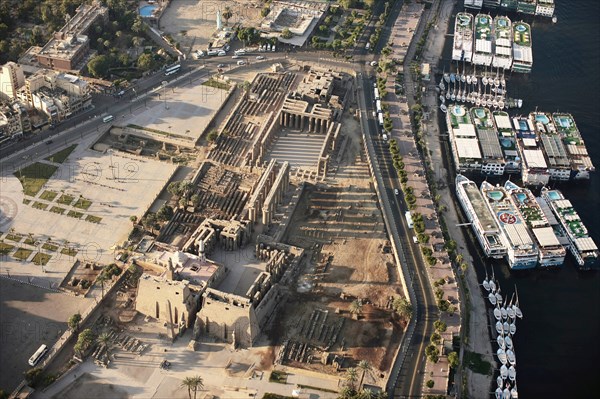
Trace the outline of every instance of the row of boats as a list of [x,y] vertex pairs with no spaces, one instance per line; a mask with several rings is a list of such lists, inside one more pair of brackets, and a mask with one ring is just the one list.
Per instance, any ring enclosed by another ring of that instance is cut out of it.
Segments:
[[467,102],[477,106],[490,107],[497,109],[520,108],[522,105],[522,99],[506,99],[506,81],[503,76],[483,74],[479,76],[463,73],[444,73],[443,77],[438,86],[440,94],[439,98],[441,102],[440,108],[444,113],[447,112],[446,100],[454,102]]
[[459,174],[456,178],[456,193],[474,233],[485,255],[491,258],[506,258],[511,269],[532,269],[538,264],[542,267],[559,267],[563,265],[567,249],[572,253],[580,269],[587,270],[597,267],[600,254],[596,245],[572,205],[559,190],[542,187],[541,197],[535,197],[531,191],[508,181],[502,186],[491,184],[485,180],[479,187],[465,176]]
[[487,293],[489,302],[493,307],[493,314],[496,321],[495,329],[497,333],[496,340],[498,347],[496,352],[496,356],[501,365],[499,369],[499,375],[496,380],[497,387],[494,393],[497,399],[514,399],[518,398],[518,394],[516,382],[516,356],[513,338],[516,333],[516,322],[517,318],[523,318],[523,314],[519,306],[518,296],[516,292],[508,303],[501,294],[500,286],[493,276],[489,279],[486,271],[486,276],[482,284]]
[[513,24],[507,16],[499,16],[494,19],[488,14],[478,14],[474,17],[471,13],[461,12],[456,15],[455,24],[452,56],[452,60],[468,62],[476,65],[491,66],[504,69],[509,69],[515,72],[526,73],[531,72],[533,63],[531,29],[530,25],[522,21]]

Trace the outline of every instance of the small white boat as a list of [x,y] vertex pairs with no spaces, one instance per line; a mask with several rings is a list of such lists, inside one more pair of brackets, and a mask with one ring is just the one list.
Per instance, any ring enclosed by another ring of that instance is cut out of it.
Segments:
[[454,101],[456,100],[456,96],[455,93],[452,93],[451,96],[451,100]]
[[523,318],[523,316],[522,312],[518,306],[517,305],[513,305],[512,308],[514,311],[516,316],[520,318]]
[[448,91],[446,94],[446,99],[450,99],[451,97],[451,93]]
[[492,92],[493,92],[499,95],[503,94],[505,92],[500,88],[492,88]]
[[504,321],[503,326],[503,330],[506,332],[508,332],[510,329],[509,323],[506,321]]
[[497,336],[497,342],[498,346],[502,349],[506,349],[505,338],[501,334]]
[[490,280],[489,285],[490,283],[490,288],[492,292],[495,292],[497,287],[496,288],[496,283],[492,280]]
[[507,388],[506,387],[503,391],[502,398],[505,399],[510,399],[510,390]]
[[497,388],[495,392],[495,398],[498,399],[503,399],[503,390],[501,388]]
[[491,292],[488,296],[488,300],[489,300],[491,304],[495,306],[497,302],[497,300],[496,296],[492,293]]
[[498,388],[502,388],[504,384],[504,383],[503,379],[499,376],[498,376],[496,381],[497,383]]
[[558,20],[556,15],[552,17],[552,21],[553,23],[557,23]]
[[462,102],[466,102],[466,97],[464,93],[464,91],[462,97]]
[[440,80],[439,87],[441,90],[445,90],[445,85],[443,81],[441,81]]
[[473,85],[477,85],[478,81],[478,78],[476,76],[472,76],[472,83]]
[[488,84],[488,80],[487,76],[484,76],[481,78],[483,85],[487,85]]
[[516,377],[516,371],[515,367],[511,365],[509,368],[508,373],[508,375],[511,381],[515,381]]
[[504,337],[504,342],[506,346],[509,350],[513,350],[513,342],[511,337],[507,335],[508,336]]
[[523,100],[522,99],[518,99],[517,102],[517,103],[518,108],[521,108],[523,103]]
[[444,72],[443,77],[447,84],[448,83],[450,82],[450,75],[448,73],[445,73]]
[[510,332],[510,334],[514,336],[516,332],[516,325],[513,321],[509,326],[509,328],[508,332]]
[[504,333],[503,326],[502,322],[501,321],[497,321],[495,327],[498,334],[502,335]]
[[498,108],[498,102],[495,98],[492,103],[492,105],[494,108]]
[[495,316],[496,320],[500,321],[502,316],[501,314],[501,310],[497,307],[493,309],[494,318]]
[[504,349],[500,348],[497,351],[497,356],[500,362],[504,365],[506,365],[507,364],[508,358]]
[[516,357],[515,353],[511,350],[506,350],[505,354],[507,358],[508,362],[510,362],[511,365],[516,365]]
[[471,76],[469,74],[468,76],[467,74],[466,79],[467,84],[471,84],[472,80]]
[[507,378],[508,374],[508,367],[507,369],[506,365],[502,365],[500,369],[500,376],[505,380]]
[[496,87],[498,87],[500,85],[500,81],[498,77],[497,76],[494,80],[494,82],[493,82]]
[[499,289],[495,294],[497,301],[500,304],[502,304],[503,299],[499,292],[501,291]]
[[450,76],[450,80],[453,84],[456,81],[456,77],[454,73],[451,73]]
[[487,270],[486,272],[486,276],[482,283],[483,288],[487,291],[489,292],[490,290],[490,283],[487,274]]
[[442,104],[446,103],[445,102],[445,97],[442,95],[440,95],[439,98]]
[[505,307],[502,307],[498,310],[500,310],[501,316],[502,319],[506,319],[508,315],[507,310],[506,311]]
[[511,389],[511,398],[514,399],[518,399],[518,392],[516,386]]
[[465,81],[466,83],[466,77],[464,74],[460,76],[460,81],[464,83]]
[[500,109],[504,109],[505,107],[505,102],[501,100],[498,102],[499,106]]
[[481,104],[481,99],[478,97],[475,102],[477,106],[480,106]]
[[445,104],[441,104],[440,106],[440,110],[444,113],[448,112],[447,111],[447,108]]

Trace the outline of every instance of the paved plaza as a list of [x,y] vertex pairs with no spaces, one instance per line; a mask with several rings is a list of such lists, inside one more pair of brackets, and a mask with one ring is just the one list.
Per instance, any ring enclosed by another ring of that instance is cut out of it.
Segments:
[[325,135],[321,134],[311,134],[283,129],[280,133],[266,160],[276,159],[280,162],[289,162],[291,167],[316,167],[319,154],[325,139]]

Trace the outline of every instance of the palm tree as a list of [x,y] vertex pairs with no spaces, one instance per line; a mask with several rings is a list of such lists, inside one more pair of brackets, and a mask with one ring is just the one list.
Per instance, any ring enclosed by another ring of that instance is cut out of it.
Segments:
[[104,331],[97,337],[96,341],[101,345],[105,347],[108,354],[112,348],[112,339],[109,333],[105,331]]
[[191,393],[193,390],[194,394],[194,399],[196,399],[196,395],[198,390],[203,388],[203,378],[197,375],[196,376],[190,377],[185,377],[181,384],[182,387],[186,387],[188,390],[188,394],[190,399],[192,398]]
[[353,316],[353,318],[358,319],[359,316],[362,312],[362,304],[359,300],[355,300],[350,304],[350,308],[349,310],[350,312]]
[[407,319],[411,318],[413,314],[413,308],[410,302],[404,298],[398,297],[396,298],[395,298],[392,305],[395,311],[401,316]]
[[369,362],[365,360],[361,360],[358,364],[358,370],[359,368],[362,372],[362,375],[360,380],[359,387],[360,389],[363,385],[363,381],[366,373],[370,371],[371,370],[371,366]]
[[224,7],[224,10],[222,14],[223,19],[225,19],[225,25],[228,25],[228,21],[232,16],[232,12],[230,7],[229,6],[225,6],[227,7]]
[[460,264],[464,259],[463,255],[461,254],[457,254],[456,257],[456,262]]
[[357,373],[358,375],[356,368],[349,368],[346,372],[345,378],[348,385],[350,387],[354,390],[355,388],[355,384],[357,380]]
[[105,273],[101,272],[96,279],[96,281],[101,283],[102,294],[101,298],[105,297],[104,296],[104,283],[109,279],[107,275]]

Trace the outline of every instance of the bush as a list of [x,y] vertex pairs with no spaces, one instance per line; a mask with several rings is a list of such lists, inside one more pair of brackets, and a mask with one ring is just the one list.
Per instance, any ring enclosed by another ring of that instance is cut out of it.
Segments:
[[431,380],[429,380],[426,382],[426,386],[431,389],[432,388],[434,387],[434,381],[430,379]]
[[434,327],[436,330],[437,331],[441,333],[446,331],[447,327],[446,323],[440,320],[438,320],[434,322]]

